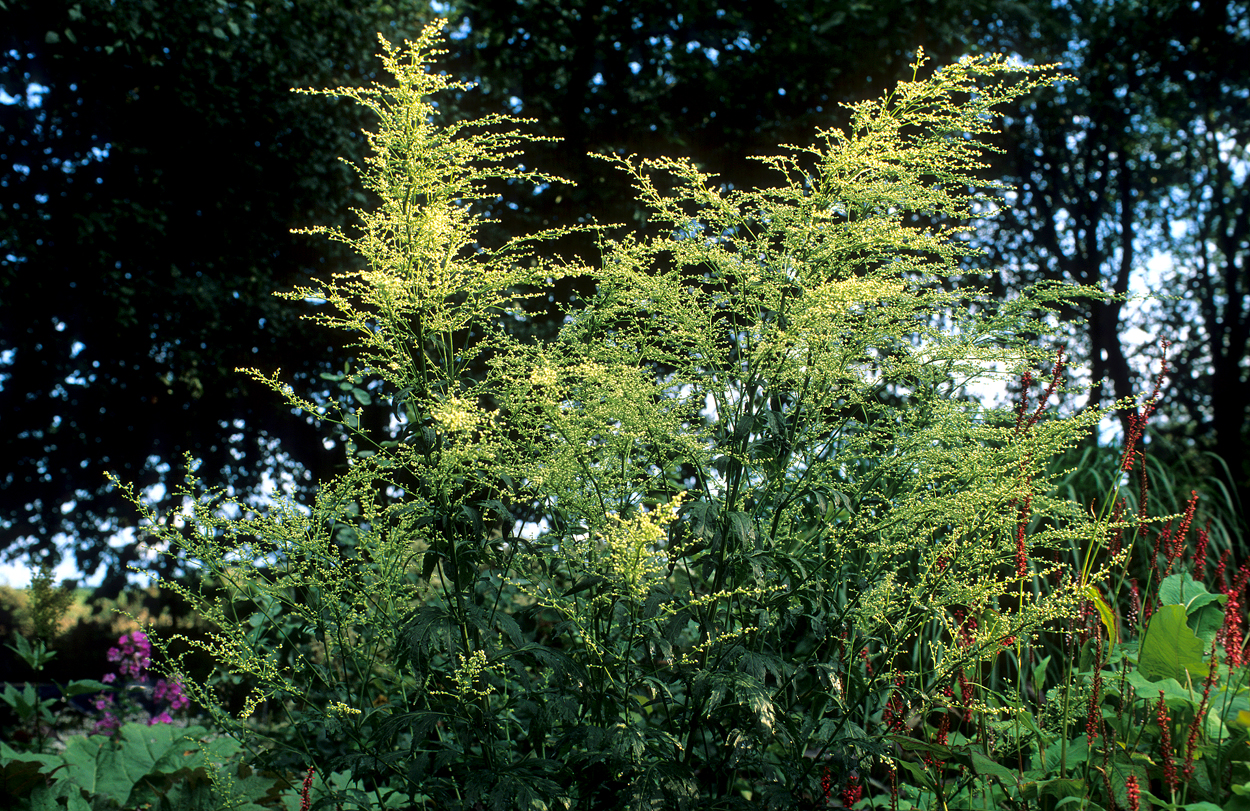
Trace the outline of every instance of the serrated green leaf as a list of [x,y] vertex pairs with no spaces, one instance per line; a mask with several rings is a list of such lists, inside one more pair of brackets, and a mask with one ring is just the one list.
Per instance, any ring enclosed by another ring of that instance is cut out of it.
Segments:
[[[100,796],[124,805],[138,782],[147,775],[166,769],[174,770],[181,767],[182,752],[191,749],[198,750],[198,743],[186,736],[188,731],[165,724],[146,725],[128,722],[111,739],[100,736],[77,736],[69,740],[63,755],[68,766],[68,779],[92,796]],[[201,728],[194,728],[201,733],[205,731]]]
[[756,530],[754,522],[750,515],[738,511],[729,513],[731,531],[743,548],[749,548],[753,546],[756,538]]

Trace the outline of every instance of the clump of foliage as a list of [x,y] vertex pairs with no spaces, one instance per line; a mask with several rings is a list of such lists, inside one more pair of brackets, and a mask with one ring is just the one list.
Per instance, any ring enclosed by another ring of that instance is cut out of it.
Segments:
[[48,752],[19,752],[0,741],[0,775],[4,780],[5,808],[35,811],[69,808],[132,811],[155,808],[202,809],[230,808],[242,811],[261,811],[260,802],[287,798],[273,779],[256,775],[236,761],[240,743],[197,726],[177,727],[167,724],[126,723],[110,737],[99,735],[68,736],[62,749]]
[[[1234,567],[1226,540],[1237,532],[1236,516],[1220,505],[1200,510],[1198,491],[1190,490],[1186,501],[1156,485],[1172,486],[1176,480],[1137,447],[1167,375],[1165,362],[1150,396],[1130,413],[1131,433],[1122,451],[1089,445],[1054,458],[1055,487],[1091,509],[1111,514],[1118,526],[1105,548],[1043,549],[1029,545],[1028,536],[1042,525],[1039,515],[1020,522],[1017,532],[1024,549],[1056,559],[1067,558],[1070,572],[1093,566],[1098,559],[1117,562],[1108,581],[1088,589],[1075,614],[1027,643],[1018,641],[999,657],[959,671],[942,692],[946,699],[914,717],[891,739],[900,749],[894,764],[906,778],[872,779],[874,790],[865,796],[857,785],[842,801],[860,808],[1037,809],[1130,809],[1170,808],[1201,811],[1241,809],[1250,784],[1250,760],[1244,755],[1250,721],[1250,677],[1243,633],[1250,562]],[[979,617],[964,613],[957,644],[971,645]],[[1032,375],[1025,372],[1018,414],[1027,412]],[[1181,506],[1170,515],[1152,516],[1152,503]],[[1055,583],[1038,577],[1035,587],[1046,591]],[[1055,381],[1062,372],[1062,357],[1051,372]],[[1158,442],[1149,443],[1149,454],[1158,452]]]
[[50,565],[45,563],[38,570],[33,570],[29,598],[29,610],[31,629],[30,634],[34,639],[50,640],[57,636],[60,623],[74,601],[74,590],[65,583],[59,589],[52,585],[54,580]]
[[[940,280],[956,271],[994,106],[1046,83],[1046,72],[991,55],[969,59],[902,84],[880,100],[855,105],[849,130],[820,131],[816,146],[763,159],[778,173],[776,188],[727,190],[687,161],[605,158],[632,178],[639,200],[667,233],[652,240],[601,227],[595,267],[563,266],[543,257],[543,233],[488,250],[475,239],[488,182],[551,183],[558,179],[508,163],[522,136],[502,117],[442,124],[431,95],[464,87],[430,71],[435,28],[381,57],[396,86],[326,91],[365,104],[380,117],[363,181],[382,201],[356,232],[322,231],[356,248],[364,265],[324,288],[294,290],[290,298],[323,301],[314,319],[352,334],[357,371],[343,376],[359,407],[302,401],[278,376],[254,372],[307,414],[340,427],[356,441],[353,466],[323,486],[311,511],[286,502],[262,514],[227,507],[188,476],[183,516],[147,515],[155,538],[203,572],[203,589],[182,587],[199,612],[222,629],[200,645],[221,662],[220,682],[252,690],[239,712],[228,712],[212,689],[182,680],[223,729],[261,747],[256,756],[289,773],[351,771],[356,782],[337,796],[344,807],[645,808],[819,807],[854,786],[955,678],[1073,614],[1119,557],[1088,566],[1044,562],[1043,550],[1102,549],[1122,523],[1051,495],[1049,459],[1078,442],[1102,416],[1094,410],[1066,419],[986,408],[964,394],[968,382],[1036,364],[1042,351],[1021,337],[1042,332],[1045,307],[1092,291],[1044,286],[1003,304],[976,290],[944,291]],[[597,292],[571,307],[554,340],[519,340],[508,330],[555,278],[587,273]],[[365,408],[391,408],[397,434],[381,443],[359,430]],[[981,703],[974,709],[1003,723],[1013,709]]]

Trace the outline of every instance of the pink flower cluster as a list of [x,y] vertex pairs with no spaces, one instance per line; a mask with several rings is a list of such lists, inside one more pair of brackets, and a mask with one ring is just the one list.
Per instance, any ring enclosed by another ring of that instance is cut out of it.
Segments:
[[[151,643],[143,632],[136,631],[119,638],[118,643],[119,647],[110,648],[107,653],[108,662],[120,663],[117,671],[122,675],[137,679],[142,678],[144,671],[150,666],[151,656]],[[113,683],[116,674],[109,673],[102,679],[107,683]]]
[[[112,685],[119,675],[145,686],[147,681],[145,674],[151,664],[151,643],[144,632],[136,631],[119,637],[117,647],[110,648],[107,653],[108,662],[118,663],[117,673],[108,673],[101,680]],[[149,717],[148,724],[171,723],[173,719],[169,712],[185,709],[190,703],[177,680],[158,679],[152,691],[152,697],[158,702],[162,702],[167,706],[156,714]],[[94,707],[101,715],[94,725],[93,733],[111,735],[121,724],[115,695],[110,693],[98,696],[94,702]]]

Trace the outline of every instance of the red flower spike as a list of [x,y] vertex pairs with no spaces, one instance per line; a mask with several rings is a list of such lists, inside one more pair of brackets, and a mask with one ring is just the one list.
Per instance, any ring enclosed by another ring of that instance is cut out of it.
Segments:
[[1160,690],[1158,703],[1156,709],[1156,719],[1160,728],[1161,750],[1161,758],[1164,771],[1164,779],[1173,795],[1177,792],[1179,781],[1173,754],[1171,722],[1165,700],[1165,693]]
[[1023,426],[1024,415],[1028,408],[1028,391],[1033,381],[1032,375],[1031,371],[1025,371],[1022,376],[1021,381],[1021,398],[1016,410],[1017,415],[1015,431],[1018,434]]
[[863,792],[863,787],[859,783],[858,775],[852,774],[845,789],[842,791],[841,798],[844,806],[850,808],[861,799]]
[[[1216,641],[1224,646],[1226,653],[1226,662],[1233,667],[1239,667],[1244,661],[1242,648],[1244,636],[1242,627],[1243,615],[1243,606],[1242,595],[1250,576],[1250,559],[1242,565],[1231,579],[1232,583],[1221,589],[1227,597],[1225,608],[1225,622],[1217,634]],[[1221,584],[1225,579],[1225,567],[1228,551],[1221,558],[1220,567],[1217,571],[1217,579]]]
[[1184,553],[1186,535],[1191,527],[1199,496],[1196,491],[1191,490],[1191,496],[1186,506],[1179,529],[1174,542],[1177,553],[1176,557],[1180,557]]
[[1197,712],[1190,725],[1186,746],[1186,757],[1182,772],[1183,777],[1186,782],[1192,781],[1195,765],[1195,751],[1199,729],[1202,721],[1205,717],[1208,704],[1210,691],[1218,670],[1218,658],[1213,644],[1210,658],[1208,675],[1204,681],[1203,696]]
[[1206,561],[1210,537],[1209,532],[1211,520],[1209,518],[1207,524],[1204,529],[1198,531],[1196,548],[1193,556],[1194,572],[1194,579],[1201,582],[1205,573]]
[[[1122,528],[1117,528],[1114,533],[1109,543],[1109,552],[1112,557],[1118,555],[1122,548]],[[1112,523],[1118,523],[1121,521],[1126,503],[1125,499],[1121,498],[1114,506],[1112,519]]]
[[[1169,531],[1165,527],[1165,531],[1160,533],[1156,538],[1151,551],[1149,560],[1152,578],[1152,581],[1156,583],[1161,582],[1162,578],[1158,566],[1158,560],[1160,547],[1165,540],[1165,532]],[[1166,546],[1164,546],[1164,552],[1166,558]]]
[[860,650],[860,657],[864,664],[869,677],[871,677],[874,673],[872,662],[869,655],[869,651],[867,647]]
[[1217,634],[1217,641],[1224,645],[1226,653],[1226,662],[1231,667],[1238,667],[1243,663],[1242,652],[1241,606],[1239,598],[1239,592],[1230,588],[1225,591],[1228,599],[1225,605],[1225,619],[1223,627]]
[[[906,725],[907,717],[906,708],[897,688],[891,694],[883,711],[883,720],[891,733],[903,732]],[[894,677],[893,682],[896,688],[902,687],[905,679],[901,673],[897,673]]]
[[1101,708],[1102,698],[1102,679],[1103,651],[1102,636],[1098,635],[1096,642],[1096,667],[1093,678],[1093,683],[1087,709],[1086,727],[1087,743],[1089,749],[1093,749],[1095,739],[1099,736],[1102,726]]
[[300,811],[310,811],[311,807],[311,797],[310,795],[315,771],[314,767],[309,766],[305,779],[304,779],[300,797],[301,797]]
[[1216,590],[1220,593],[1225,593],[1226,589],[1226,584],[1225,580],[1226,574],[1226,568],[1229,560],[1230,550],[1225,550],[1222,554],[1217,564],[1214,577]]
[[1250,558],[1238,569],[1235,579],[1234,577],[1233,591],[1239,594],[1245,589],[1248,582],[1250,582]]
[[974,687],[967,677],[962,667],[958,672],[958,680],[960,684],[960,688],[962,704],[964,708],[963,717],[965,723],[972,721],[972,703],[974,699]]
[[1056,390],[1060,380],[1064,366],[1064,347],[1060,346],[1057,352],[1055,364],[1052,368],[1052,375],[1048,387],[1039,401],[1035,411],[1026,424],[1026,430],[1038,422],[1048,404],[1050,398]]
[[1126,793],[1129,804],[1130,811],[1140,811],[1140,790],[1136,774],[1128,776],[1126,780]]
[[1130,610],[1128,620],[1130,626],[1135,624],[1141,613],[1142,607],[1140,587],[1135,579],[1130,579]]
[[1156,409],[1161,388],[1168,375],[1169,370],[1166,353],[1171,344],[1167,341],[1162,341],[1162,347],[1165,354],[1161,360],[1160,371],[1155,379],[1153,391],[1137,413],[1128,417],[1128,434],[1125,439],[1125,455],[1121,465],[1121,471],[1127,472],[1132,470],[1134,456],[1138,455],[1136,449],[1144,434],[1147,422]]
[[952,709],[950,703],[953,699],[954,695],[953,690],[949,685],[943,689],[943,694],[948,700],[943,710],[941,719],[937,735],[937,743],[942,746],[948,745],[948,738],[950,727],[950,716]]
[[1027,552],[1025,538],[1026,529],[1031,512],[1031,493],[1026,496],[1024,504],[1020,509],[1016,537],[1016,557],[1017,575],[1022,578],[1027,575]]
[[1163,557],[1167,562],[1166,568],[1162,574],[1165,577],[1171,574],[1173,570],[1174,562],[1178,554],[1172,527],[1170,521],[1160,532],[1155,545],[1155,554],[1162,550]]

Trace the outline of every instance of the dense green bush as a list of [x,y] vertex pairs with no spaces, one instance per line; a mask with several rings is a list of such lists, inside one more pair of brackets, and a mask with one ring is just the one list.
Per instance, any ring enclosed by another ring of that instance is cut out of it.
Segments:
[[[256,761],[289,773],[350,771],[355,784],[337,795],[343,807],[532,808],[808,808],[856,798],[875,763],[915,765],[897,746],[932,710],[946,706],[955,681],[1022,648],[1090,600],[1110,612],[1096,588],[1128,554],[1098,554],[1129,523],[1054,495],[1050,460],[1085,436],[1100,412],[1055,419],[1045,407],[991,410],[965,394],[969,383],[1034,368],[1048,352],[1020,337],[1045,333],[1046,306],[1095,291],[1043,286],[1005,303],[973,289],[947,293],[939,282],[957,269],[995,105],[1043,85],[1045,72],[995,56],[966,59],[855,107],[850,129],[819,132],[816,146],[763,159],[778,172],[775,189],[728,190],[686,161],[604,158],[629,177],[666,236],[651,241],[596,225],[602,259],[592,267],[561,266],[543,257],[543,233],[490,250],[474,240],[489,182],[556,183],[556,178],[509,163],[523,137],[506,118],[441,124],[431,95],[464,88],[429,70],[435,28],[382,56],[396,86],[328,91],[363,103],[380,116],[363,180],[382,201],[355,232],[324,231],[358,250],[364,266],[324,289],[296,289],[289,298],[317,302],[315,319],[353,334],[357,366],[339,381],[360,406],[348,411],[298,398],[278,374],[256,373],[308,416],[340,426],[356,442],[354,466],[323,486],[311,512],[287,503],[257,515],[188,479],[183,514],[147,517],[153,537],[201,571],[205,589],[182,588],[218,633],[202,644],[222,665],[216,686],[252,689],[242,713],[228,713],[211,687],[193,695],[223,730],[254,746]],[[562,331],[551,342],[518,341],[509,329],[557,277],[590,275],[597,293],[569,308]],[[1015,724],[1024,699],[971,703],[983,728]],[[398,433],[385,442],[357,431],[365,408],[391,408]],[[992,743],[960,751],[974,778],[1002,778]]]

